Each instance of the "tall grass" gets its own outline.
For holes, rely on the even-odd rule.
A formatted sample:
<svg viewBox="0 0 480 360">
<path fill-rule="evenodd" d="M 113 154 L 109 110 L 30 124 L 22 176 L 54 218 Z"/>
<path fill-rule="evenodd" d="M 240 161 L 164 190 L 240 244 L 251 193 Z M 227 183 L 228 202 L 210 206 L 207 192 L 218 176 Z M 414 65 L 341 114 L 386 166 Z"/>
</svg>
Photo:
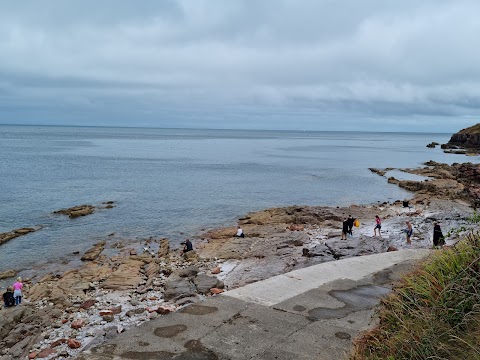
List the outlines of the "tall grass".
<svg viewBox="0 0 480 360">
<path fill-rule="evenodd" d="M 404 277 L 400 285 L 388 296 L 382 300 L 379 312 L 379 326 L 356 339 L 354 351 L 350 358 L 354 360 L 372 359 L 373 360 L 436 359 L 480 360 L 480 233 L 472 233 L 449 249 L 436 251 L 421 267 Z"/>
</svg>

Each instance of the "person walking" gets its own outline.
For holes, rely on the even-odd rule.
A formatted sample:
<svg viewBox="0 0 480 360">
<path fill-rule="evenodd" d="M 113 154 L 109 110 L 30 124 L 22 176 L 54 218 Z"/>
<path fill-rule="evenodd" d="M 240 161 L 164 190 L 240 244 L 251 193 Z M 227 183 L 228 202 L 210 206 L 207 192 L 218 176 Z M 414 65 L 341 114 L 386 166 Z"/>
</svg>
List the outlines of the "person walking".
<svg viewBox="0 0 480 360">
<path fill-rule="evenodd" d="M 349 219 L 345 218 L 342 224 L 342 234 L 341 239 L 343 240 L 347 240 L 348 228 L 348 220 Z"/>
<path fill-rule="evenodd" d="M 444 236 L 441 229 L 440 225 L 437 223 L 434 224 L 433 237 L 433 243 L 435 247 L 439 247 L 445 245 L 445 241 Z"/>
<path fill-rule="evenodd" d="M 407 220 L 406 223 L 406 229 L 404 229 L 404 231 L 406 234 L 406 240 L 407 244 L 411 245 L 411 237 L 413 233 L 413 228 L 410 222 L 410 221 Z"/>
<path fill-rule="evenodd" d="M 14 294 L 13 294 L 15 301 L 15 305 L 20 305 L 22 301 L 22 291 L 23 287 L 22 278 L 20 277 L 18 277 L 16 282 L 13 284 Z"/>
<path fill-rule="evenodd" d="M 381 236 L 381 219 L 377 214 L 375 217 L 376 226 L 375 224 L 374 231 L 374 236 L 377 236 L 376 232 L 378 228 L 378 235 Z"/>
</svg>

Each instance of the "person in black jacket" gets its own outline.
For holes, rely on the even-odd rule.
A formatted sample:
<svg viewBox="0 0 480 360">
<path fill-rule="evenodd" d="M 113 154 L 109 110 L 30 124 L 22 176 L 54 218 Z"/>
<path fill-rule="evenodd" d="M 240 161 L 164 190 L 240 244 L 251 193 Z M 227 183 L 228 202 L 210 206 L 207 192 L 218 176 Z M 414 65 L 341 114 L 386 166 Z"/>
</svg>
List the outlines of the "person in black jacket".
<svg viewBox="0 0 480 360">
<path fill-rule="evenodd" d="M 354 224 L 355 219 L 351 216 L 353 215 L 349 215 L 348 219 L 347 220 L 348 230 L 347 228 L 348 235 L 349 233 L 352 237 L 353 235 L 353 231 L 352 231 Z"/>
<path fill-rule="evenodd" d="M 445 243 L 444 236 L 441 229 L 440 225 L 437 223 L 434 224 L 433 239 L 433 243 L 435 247 L 439 246 L 443 246 Z"/>
<path fill-rule="evenodd" d="M 15 302 L 13 289 L 12 287 L 8 287 L 6 292 L 3 294 L 4 306 L 5 307 L 10 307 L 15 305 Z"/>
<path fill-rule="evenodd" d="M 341 239 L 343 240 L 347 240 L 348 228 L 348 219 L 345 218 L 342 224 L 342 235 Z"/>
</svg>

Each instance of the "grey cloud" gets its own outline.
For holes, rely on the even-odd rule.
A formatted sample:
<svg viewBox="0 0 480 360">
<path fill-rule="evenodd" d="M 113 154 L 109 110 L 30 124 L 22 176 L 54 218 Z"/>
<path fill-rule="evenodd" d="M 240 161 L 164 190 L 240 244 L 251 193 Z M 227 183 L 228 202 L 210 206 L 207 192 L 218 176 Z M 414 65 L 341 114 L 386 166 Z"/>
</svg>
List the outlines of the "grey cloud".
<svg viewBox="0 0 480 360">
<path fill-rule="evenodd" d="M 217 0 L 139 1 L 63 2 L 48 0 L 40 2 L 31 0 L 4 4 L 0 17 L 0 122 L 22 121 L 25 109 L 39 109 L 37 115 L 46 122 L 64 118 L 67 123 L 74 121 L 99 121 L 103 125 L 116 125 L 121 113 L 123 125 L 130 116 L 149 125 L 175 126 L 165 120 L 170 112 L 179 126 L 215 126 L 226 127 L 259 126 L 284 128 L 292 126 L 288 117 L 277 114 L 297 116 L 298 127 L 308 124 L 319 129 L 327 127 L 325 118 L 336 117 L 340 126 L 344 119 L 354 117 L 360 119 L 416 117 L 420 128 L 436 117 L 452 118 L 451 125 L 444 124 L 448 130 L 479 115 L 480 93 L 480 50 L 475 47 L 480 29 L 477 15 L 480 11 L 480 2 L 465 0 L 456 1 L 440 0 L 413 1 L 373 0 L 358 1 L 304 0 L 225 1 Z M 233 121 L 220 114 L 235 114 Z M 212 119 L 211 111 L 219 114 L 219 119 Z M 36 116 L 32 110 L 27 117 Z"/>
</svg>

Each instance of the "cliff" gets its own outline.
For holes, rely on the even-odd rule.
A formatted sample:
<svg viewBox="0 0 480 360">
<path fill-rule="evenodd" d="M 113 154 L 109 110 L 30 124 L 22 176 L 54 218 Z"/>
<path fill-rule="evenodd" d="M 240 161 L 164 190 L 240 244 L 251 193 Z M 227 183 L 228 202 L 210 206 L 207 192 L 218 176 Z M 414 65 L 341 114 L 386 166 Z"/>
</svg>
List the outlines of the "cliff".
<svg viewBox="0 0 480 360">
<path fill-rule="evenodd" d="M 441 146 L 444 149 L 451 149 L 460 148 L 480 150 L 480 123 L 470 127 L 462 130 L 452 136 L 448 143 Z"/>
</svg>

